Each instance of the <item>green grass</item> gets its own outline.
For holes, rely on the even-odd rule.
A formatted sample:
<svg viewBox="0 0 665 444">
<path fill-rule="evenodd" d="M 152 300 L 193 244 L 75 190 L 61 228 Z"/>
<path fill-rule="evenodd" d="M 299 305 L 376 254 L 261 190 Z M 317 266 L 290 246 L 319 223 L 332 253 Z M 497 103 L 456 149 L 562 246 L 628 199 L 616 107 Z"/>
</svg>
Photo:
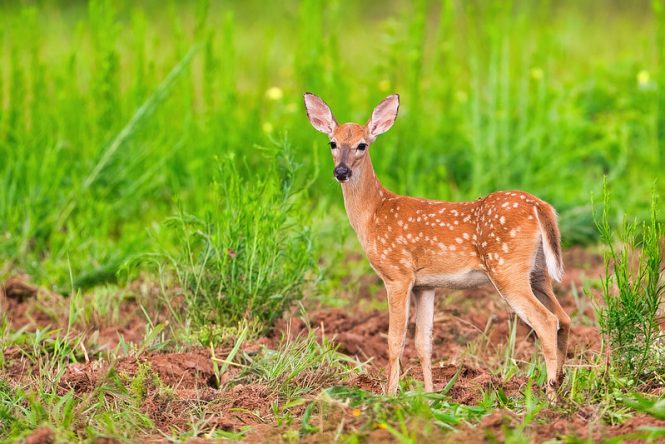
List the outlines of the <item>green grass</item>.
<svg viewBox="0 0 665 444">
<path fill-rule="evenodd" d="M 302 113 L 301 94 L 313 90 L 329 101 L 342 120 L 365 121 L 375 102 L 394 90 L 403 96 L 400 117 L 395 129 L 376 144 L 373 158 L 380 178 L 394 191 L 444 199 L 471 199 L 499 188 L 521 187 L 551 201 L 559 210 L 566 244 L 595 240 L 589 200 L 592 191 L 599 195 L 601 179 L 605 174 L 624 210 L 646 218 L 651 186 L 662 170 L 663 124 L 658 87 L 662 74 L 657 61 L 664 48 L 656 23 L 663 18 L 659 2 L 608 6 L 599 1 L 576 3 L 485 2 L 480 6 L 421 0 L 411 8 L 397 1 L 378 11 L 368 3 L 347 4 L 314 0 L 266 5 L 258 2 L 141 4 L 95 0 L 88 4 L 3 4 L 0 16 L 0 142 L 1 185 L 0 216 L 2 275 L 23 269 L 40 282 L 64 293 L 117 279 L 117 271 L 134 255 L 158 251 L 160 244 L 177 241 L 179 233 L 162 228 L 164 220 L 182 211 L 204 220 L 207 214 L 217 215 L 220 188 L 211 185 L 218 176 L 218 158 L 234 154 L 249 165 L 236 173 L 243 179 L 273 169 L 276 160 L 259 148 L 286 139 L 299 168 L 297 187 L 310 183 L 308 197 L 297 207 L 317 220 L 317 233 L 345 222 L 324 139 L 312 131 Z M 336 238 L 317 241 L 317 251 L 329 251 Z"/>
<path fill-rule="evenodd" d="M 345 355 L 338 353 L 333 345 L 325 339 L 320 343 L 311 331 L 306 337 L 288 338 L 283 338 L 276 350 L 266 349 L 256 358 L 245 356 L 244 360 L 250 372 L 242 378 L 250 381 L 264 383 L 280 397 L 287 404 L 300 399 L 310 394 L 319 392 L 324 388 L 345 381 L 354 371 L 355 364 L 353 360 Z"/>
</svg>

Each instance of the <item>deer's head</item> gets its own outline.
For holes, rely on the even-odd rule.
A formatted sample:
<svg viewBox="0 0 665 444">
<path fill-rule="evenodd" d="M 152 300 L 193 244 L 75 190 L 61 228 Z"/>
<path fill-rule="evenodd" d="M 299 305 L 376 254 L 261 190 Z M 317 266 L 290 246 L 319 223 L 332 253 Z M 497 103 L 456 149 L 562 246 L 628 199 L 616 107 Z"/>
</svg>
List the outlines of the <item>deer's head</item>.
<svg viewBox="0 0 665 444">
<path fill-rule="evenodd" d="M 370 146 L 378 136 L 391 128 L 397 116 L 399 105 L 399 96 L 395 94 L 388 96 L 376 106 L 367 124 L 363 125 L 352 123 L 338 124 L 329 107 L 322 99 L 312 93 L 304 93 L 305 106 L 309 120 L 315 129 L 328 135 L 330 142 L 329 142 L 335 166 L 334 171 L 335 178 L 341 183 L 347 182 L 353 177 L 359 174 Z"/>
</svg>

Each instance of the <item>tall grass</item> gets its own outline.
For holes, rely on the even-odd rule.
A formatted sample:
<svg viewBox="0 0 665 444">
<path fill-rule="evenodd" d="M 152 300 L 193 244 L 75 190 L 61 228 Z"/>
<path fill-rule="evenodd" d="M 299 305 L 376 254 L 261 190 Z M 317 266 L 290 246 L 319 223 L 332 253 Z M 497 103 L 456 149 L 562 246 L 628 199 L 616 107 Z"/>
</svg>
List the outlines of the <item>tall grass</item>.
<svg viewBox="0 0 665 444">
<path fill-rule="evenodd" d="M 662 72 L 657 63 L 664 46 L 656 25 L 664 17 L 660 3 L 577 2 L 456 2 L 449 0 L 394 1 L 378 9 L 374 3 L 309 0 L 281 2 L 151 2 L 134 3 L 91 0 L 88 4 L 48 2 L 35 4 L 3 3 L 0 10 L 0 276 L 23 270 L 37 280 L 64 293 L 117 279 L 117 271 L 127 259 L 166 244 L 179 244 L 177 231 L 160 229 L 162 221 L 181 210 L 200 216 L 216 213 L 218 194 L 210 185 L 216 177 L 215 156 L 237 154 L 259 175 L 275 162 L 254 147 L 287 132 L 296 158 L 303 165 L 298 174 L 312 180 L 307 199 L 299 202 L 299 211 L 313 215 L 321 232 L 344 223 L 338 188 L 330 179 L 331 166 L 324 140 L 312 132 L 303 115 L 300 95 L 307 89 L 328 99 L 340 120 L 365 121 L 372 107 L 386 94 L 399 91 L 403 100 L 396 128 L 377 142 L 373 157 L 379 177 L 391 190 L 442 199 L 471 199 L 499 188 L 520 187 L 548 199 L 559 209 L 566 243 L 594 241 L 589 195 L 600 190 L 600 178 L 606 174 L 625 210 L 646 219 L 651 179 L 661 175 Z M 337 246 L 335 239 L 326 238 L 314 247 L 323 252 Z"/>
</svg>

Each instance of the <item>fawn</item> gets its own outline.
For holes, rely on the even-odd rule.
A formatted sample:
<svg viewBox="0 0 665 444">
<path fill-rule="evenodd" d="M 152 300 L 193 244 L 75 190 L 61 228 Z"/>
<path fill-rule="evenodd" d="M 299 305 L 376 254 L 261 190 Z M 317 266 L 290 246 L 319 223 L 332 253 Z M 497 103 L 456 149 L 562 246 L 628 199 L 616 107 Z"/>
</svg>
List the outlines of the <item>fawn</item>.
<svg viewBox="0 0 665 444">
<path fill-rule="evenodd" d="M 431 342 L 435 288 L 464 289 L 491 283 L 510 306 L 536 333 L 541 342 L 547 373 L 547 394 L 550 399 L 556 398 L 555 387 L 562 377 L 571 319 L 562 308 L 553 292 L 551 279 L 561 280 L 563 266 L 556 212 L 552 206 L 536 197 L 521 191 L 494 192 L 483 198 L 467 202 L 447 202 L 397 195 L 384 188 L 375 175 L 370 157 L 370 146 L 378 136 L 391 128 L 398 114 L 399 96 L 395 94 L 389 96 L 376 106 L 367 124 L 346 123 L 338 124 L 326 103 L 316 95 L 305 93 L 304 100 L 308 117 L 314 128 L 328 135 L 335 165 L 334 176 L 341 184 L 347 214 L 371 265 L 385 284 L 389 306 L 389 361 L 388 394 L 397 393 L 400 371 L 399 362 L 404 348 L 411 292 L 415 298 L 416 321 L 415 345 L 422 367 L 425 391 L 433 391 L 431 371 Z"/>
</svg>

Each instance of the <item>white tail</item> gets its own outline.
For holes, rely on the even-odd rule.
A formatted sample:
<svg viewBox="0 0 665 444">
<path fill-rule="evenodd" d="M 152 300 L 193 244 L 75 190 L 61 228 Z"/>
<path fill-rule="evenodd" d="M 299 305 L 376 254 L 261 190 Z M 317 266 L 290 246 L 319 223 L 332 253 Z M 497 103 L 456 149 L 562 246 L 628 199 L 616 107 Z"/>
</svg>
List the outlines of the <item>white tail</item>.
<svg viewBox="0 0 665 444">
<path fill-rule="evenodd" d="M 558 230 L 556 212 L 550 207 L 550 221 L 541 221 L 541 217 L 539 214 L 538 208 L 534 207 L 534 213 L 539 222 L 545 259 L 548 273 L 552 279 L 560 282 L 563 275 L 563 262 L 560 247 L 560 236 Z"/>
<path fill-rule="evenodd" d="M 423 369 L 425 388 L 430 392 L 433 388 L 431 373 L 431 334 L 433 318 L 434 288 L 470 288 L 491 282 L 510 305 L 536 332 L 541 341 L 547 369 L 549 395 L 554 394 L 552 387 L 559 379 L 564 365 L 570 320 L 559 304 L 552 290 L 550 277 L 559 280 L 563 269 L 559 233 L 554 209 L 547 203 L 529 194 L 519 191 L 496 192 L 478 200 L 467 202 L 445 202 L 397 195 L 384 188 L 376 178 L 370 158 L 370 146 L 378 135 L 390 129 L 396 119 L 399 106 L 399 95 L 388 96 L 376 107 L 366 125 L 352 123 L 338 124 L 328 106 L 317 96 L 306 93 L 305 105 L 309 119 L 316 129 L 328 135 L 335 165 L 334 175 L 342 185 L 345 205 L 350 222 L 356 232 L 370 262 L 385 284 L 389 303 L 389 393 L 396 393 L 399 377 L 399 362 L 404 346 L 411 293 L 415 294 L 416 310 L 416 347 Z"/>
</svg>

